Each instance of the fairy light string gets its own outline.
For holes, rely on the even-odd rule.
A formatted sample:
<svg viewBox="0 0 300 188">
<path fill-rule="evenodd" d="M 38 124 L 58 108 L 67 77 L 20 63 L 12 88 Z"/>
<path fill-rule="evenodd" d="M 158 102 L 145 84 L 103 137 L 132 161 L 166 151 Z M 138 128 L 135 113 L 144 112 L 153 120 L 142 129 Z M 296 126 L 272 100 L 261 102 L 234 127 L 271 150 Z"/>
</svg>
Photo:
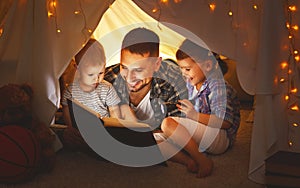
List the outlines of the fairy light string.
<svg viewBox="0 0 300 188">
<path fill-rule="evenodd" d="M 299 123 L 296 117 L 299 117 L 299 105 L 298 107 L 299 99 L 299 95 L 297 97 L 298 89 L 295 83 L 295 77 L 298 75 L 296 70 L 300 60 L 299 51 L 296 47 L 296 34 L 298 34 L 299 26 L 294 22 L 295 14 L 298 9 L 296 5 L 291 4 L 289 0 L 286 0 L 285 5 L 285 12 L 286 16 L 285 17 L 286 21 L 285 26 L 288 32 L 287 38 L 289 42 L 288 47 L 288 53 L 289 51 L 288 57 L 286 61 L 281 62 L 280 66 L 281 70 L 285 72 L 286 77 L 281 77 L 279 81 L 283 84 L 286 84 L 287 91 L 283 95 L 283 97 L 286 102 L 287 109 L 288 127 L 288 146 L 290 147 L 294 146 L 295 140 L 295 134 L 299 133 Z"/>
</svg>

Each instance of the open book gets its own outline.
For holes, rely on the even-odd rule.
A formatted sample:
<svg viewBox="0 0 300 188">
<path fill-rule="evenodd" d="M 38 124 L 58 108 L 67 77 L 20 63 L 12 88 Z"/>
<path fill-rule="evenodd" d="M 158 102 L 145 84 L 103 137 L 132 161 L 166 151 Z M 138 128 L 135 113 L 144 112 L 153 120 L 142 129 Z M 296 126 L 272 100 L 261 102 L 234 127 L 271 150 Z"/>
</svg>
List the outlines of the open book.
<svg viewBox="0 0 300 188">
<path fill-rule="evenodd" d="M 108 117 L 102 117 L 94 111 L 88 108 L 84 105 L 75 100 L 71 101 L 72 100 L 67 100 L 70 113 L 71 119 L 73 126 L 78 128 L 76 121 L 76 118 L 80 126 L 93 127 L 102 126 L 104 125 L 105 130 L 109 133 L 111 137 L 120 142 L 129 146 L 139 147 L 143 148 L 148 147 L 153 149 L 148 150 L 151 151 L 151 155 L 145 156 L 162 162 L 159 164 L 166 166 L 165 159 L 160 151 L 158 147 L 152 131 L 149 125 L 141 123 L 114 118 Z M 107 141 L 107 147 L 111 146 Z M 94 128 L 91 130 L 95 130 Z"/>
<path fill-rule="evenodd" d="M 117 118 L 107 117 L 101 117 L 101 115 L 92 109 L 88 107 L 76 100 L 75 99 L 71 100 L 68 99 L 67 98 L 69 107 L 70 113 L 72 113 L 73 109 L 70 109 L 70 107 L 74 107 L 74 105 L 75 105 L 94 115 L 100 119 L 101 119 L 105 127 L 119 127 L 136 128 L 149 128 L 150 130 L 150 126 L 148 124 L 132 121 Z M 75 123 L 74 121 L 73 123 Z M 72 117 L 71 118 L 72 120 Z"/>
</svg>

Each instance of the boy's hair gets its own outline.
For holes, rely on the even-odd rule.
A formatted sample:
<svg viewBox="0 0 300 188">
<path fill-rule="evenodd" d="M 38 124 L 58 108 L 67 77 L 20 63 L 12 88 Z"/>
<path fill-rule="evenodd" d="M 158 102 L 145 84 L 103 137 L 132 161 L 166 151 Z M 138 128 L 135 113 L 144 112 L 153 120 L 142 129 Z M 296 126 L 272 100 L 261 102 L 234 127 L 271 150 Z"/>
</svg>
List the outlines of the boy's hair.
<svg viewBox="0 0 300 188">
<path fill-rule="evenodd" d="M 201 60 L 212 60 L 213 64 L 216 64 L 216 60 L 212 52 L 209 50 L 200 46 L 188 39 L 185 39 L 180 46 L 176 53 L 176 59 L 179 60 L 190 58 L 194 60 L 195 62 L 199 62 Z"/>
<path fill-rule="evenodd" d="M 123 40 L 122 45 L 122 50 L 128 50 L 132 53 L 143 55 L 146 53 L 150 52 L 150 57 L 158 57 L 159 55 L 159 46 L 160 40 L 157 34 L 154 32 L 148 29 L 144 28 L 135 28 L 126 34 Z"/>
<path fill-rule="evenodd" d="M 223 61 L 217 53 L 212 52 L 209 50 L 198 45 L 190 40 L 186 39 L 185 39 L 179 48 L 176 53 L 176 59 L 178 60 L 182 60 L 186 58 L 190 58 L 197 62 L 200 60 L 211 60 L 213 64 L 214 67 L 217 67 L 217 63 L 220 68 L 223 75 L 227 73 L 228 69 L 228 68 L 227 64 Z"/>
<path fill-rule="evenodd" d="M 79 69 L 81 66 L 94 65 L 105 65 L 106 63 L 106 58 L 103 46 L 100 43 L 100 42 L 95 39 L 89 39 L 89 40 L 86 44 L 75 56 L 75 61 Z"/>
</svg>

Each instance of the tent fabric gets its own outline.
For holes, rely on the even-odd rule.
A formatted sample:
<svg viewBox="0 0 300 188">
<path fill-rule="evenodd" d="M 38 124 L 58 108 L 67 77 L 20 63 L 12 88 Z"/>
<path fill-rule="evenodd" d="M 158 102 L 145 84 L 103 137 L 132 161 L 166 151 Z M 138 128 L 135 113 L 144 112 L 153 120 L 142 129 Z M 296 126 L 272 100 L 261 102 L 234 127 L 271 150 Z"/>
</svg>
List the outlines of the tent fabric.
<svg viewBox="0 0 300 188">
<path fill-rule="evenodd" d="M 56 1 L 56 8 L 54 9 L 52 0 L 40 0 L 36 1 L 26 0 L 14 0 L 5 18 L 4 23 L 0 22 L 3 30 L 0 40 L 1 78 L 1 84 L 12 82 L 19 83 L 27 82 L 33 86 L 35 93 L 35 97 L 33 103 L 35 111 L 42 120 L 49 125 L 53 119 L 53 115 L 59 106 L 60 96 L 59 84 L 58 80 L 72 58 L 89 38 L 91 34 L 86 30 L 90 29 L 94 31 L 102 15 L 109 6 L 110 0 L 94 1 L 76 1 L 76 3 L 70 3 L 66 1 Z M 48 17 L 47 10 L 51 11 L 56 15 L 52 17 Z M 74 11 L 82 11 L 77 16 Z M 60 33 L 56 32 L 58 28 L 62 31 Z M 0 7 L 8 7 L 8 4 Z"/>
<path fill-rule="evenodd" d="M 280 63 L 289 57 L 290 43 L 287 37 L 288 33 L 286 27 L 286 2 L 296 5 L 300 8 L 300 2 L 295 0 L 285 1 L 262 0 L 250 1 L 232 1 L 215 0 L 216 8 L 214 12 L 209 9 L 207 1 L 191 0 L 169 1 L 165 4 L 155 0 L 146 1 L 138 0 L 131 1 L 125 0 L 80 0 L 72 2 L 59 0 L 12 0 L 1 2 L 0 7 L 0 79 L 0 85 L 11 82 L 20 83 L 27 82 L 31 84 L 36 92 L 33 106 L 39 118 L 50 125 L 60 101 L 60 93 L 58 80 L 72 58 L 86 42 L 94 30 L 94 37 L 98 38 L 104 45 L 109 60 L 113 63 L 118 63 L 118 53 L 122 38 L 130 28 L 138 26 L 149 27 L 159 34 L 164 44 L 162 54 L 172 55 L 176 48 L 185 37 L 194 39 L 216 52 L 224 55 L 236 61 L 238 79 L 243 89 L 250 94 L 255 95 L 255 112 L 252 136 L 251 153 L 249 167 L 249 178 L 259 183 L 264 183 L 264 159 L 278 150 L 287 150 L 300 152 L 300 135 L 299 127 L 289 127 L 292 122 L 300 122 L 299 111 L 290 112 L 287 108 L 291 103 L 299 103 L 299 88 L 297 93 L 298 99 L 291 98 L 289 103 L 283 100 L 283 96 L 287 93 L 289 88 L 287 82 L 280 84 L 278 77 L 285 75 L 280 68 Z M 299 62 L 294 68 L 295 85 L 299 86 Z M 293 22 L 299 25 L 299 19 L 300 15 L 298 10 L 293 18 Z M 294 32 L 294 38 L 299 40 L 299 32 Z M 227 16 L 229 9 L 233 11 L 233 16 Z M 259 8 L 254 11 L 253 3 L 257 4 Z M 292 146 L 287 145 L 288 141 L 294 141 Z M 51 12 L 55 16 L 48 16 L 47 11 Z M 294 43 L 294 47 L 299 47 L 299 43 Z M 58 34 L 57 29 L 62 30 Z M 155 7 L 157 11 L 153 11 Z"/>
</svg>

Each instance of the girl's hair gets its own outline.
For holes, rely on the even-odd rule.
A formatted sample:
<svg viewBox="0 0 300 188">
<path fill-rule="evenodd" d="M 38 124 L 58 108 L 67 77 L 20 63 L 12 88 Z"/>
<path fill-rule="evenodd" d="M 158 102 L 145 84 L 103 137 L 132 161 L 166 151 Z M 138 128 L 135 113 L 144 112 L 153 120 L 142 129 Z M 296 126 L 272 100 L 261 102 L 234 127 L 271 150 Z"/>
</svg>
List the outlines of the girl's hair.
<svg viewBox="0 0 300 188">
<path fill-rule="evenodd" d="M 106 58 L 103 46 L 95 39 L 89 39 L 89 40 L 86 44 L 75 56 L 75 61 L 79 69 L 81 66 L 94 65 L 105 65 L 106 63 Z"/>
</svg>

